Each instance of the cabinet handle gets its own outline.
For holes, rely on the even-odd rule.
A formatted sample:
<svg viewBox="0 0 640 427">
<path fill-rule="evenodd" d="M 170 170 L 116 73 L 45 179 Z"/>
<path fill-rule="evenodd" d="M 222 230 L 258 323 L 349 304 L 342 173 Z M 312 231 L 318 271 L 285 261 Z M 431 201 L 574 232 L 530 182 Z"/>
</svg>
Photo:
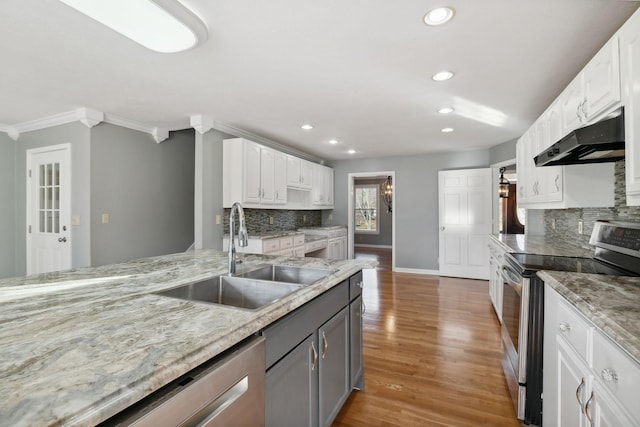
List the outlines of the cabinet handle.
<svg viewBox="0 0 640 427">
<path fill-rule="evenodd" d="M 322 359 L 325 359 L 328 349 L 328 342 L 325 333 L 325 331 L 322 331 L 323 343 L 323 348 Z"/>
<path fill-rule="evenodd" d="M 359 286 L 362 290 L 363 288 L 363 281 L 361 281 L 356 285 Z"/>
<path fill-rule="evenodd" d="M 364 301 L 362 301 L 361 308 L 361 313 L 363 316 L 366 312 L 366 305 Z"/>
<path fill-rule="evenodd" d="M 262 191 L 260 187 L 258 187 L 258 196 L 260 199 L 262 192 Z"/>
<path fill-rule="evenodd" d="M 558 327 L 559 330 L 564 333 L 565 332 L 567 332 L 571 330 L 571 326 L 568 323 L 564 322 L 560 322 L 560 323 Z"/>
<path fill-rule="evenodd" d="M 591 404 L 592 404 L 595 397 L 595 396 L 592 390 L 590 397 L 587 402 L 585 406 L 585 410 L 584 412 L 588 421 L 589 421 L 589 425 L 593 427 L 593 420 L 590 411 Z"/>
<path fill-rule="evenodd" d="M 616 372 L 612 369 L 604 368 L 601 373 L 601 377 L 604 381 L 609 382 L 613 382 L 618 380 L 618 376 Z"/>
<path fill-rule="evenodd" d="M 554 180 L 554 182 L 556 189 L 556 191 L 560 191 L 559 180 L 560 176 L 558 175 L 557 174 Z"/>
<path fill-rule="evenodd" d="M 587 112 L 586 110 L 587 100 L 586 97 L 581 105 L 580 103 L 580 106 L 585 122 L 587 121 Z"/>
<path fill-rule="evenodd" d="M 278 190 L 275 190 L 275 199 L 278 199 Z"/>
<path fill-rule="evenodd" d="M 583 377 L 580 384 L 576 390 L 576 398 L 578 402 L 582 413 L 584 413 L 584 409 L 582 400 L 581 400 L 580 396 L 585 385 L 585 381 L 584 377 Z"/>
<path fill-rule="evenodd" d="M 311 370 L 314 371 L 316 367 L 318 359 L 318 354 L 315 348 L 315 343 L 312 341 L 311 345 L 311 349 L 313 353 L 313 360 Z"/>
</svg>

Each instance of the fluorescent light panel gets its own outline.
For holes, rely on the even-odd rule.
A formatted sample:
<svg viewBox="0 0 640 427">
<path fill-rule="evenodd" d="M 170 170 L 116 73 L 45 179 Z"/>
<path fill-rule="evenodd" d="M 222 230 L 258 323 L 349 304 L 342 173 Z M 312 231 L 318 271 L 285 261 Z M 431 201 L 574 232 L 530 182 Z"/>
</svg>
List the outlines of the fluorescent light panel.
<svg viewBox="0 0 640 427">
<path fill-rule="evenodd" d="M 207 39 L 207 29 L 204 23 L 192 12 L 176 0 L 59 0 L 62 2 L 130 39 L 151 50 L 163 53 L 173 53 L 183 51 L 194 47 Z"/>
</svg>

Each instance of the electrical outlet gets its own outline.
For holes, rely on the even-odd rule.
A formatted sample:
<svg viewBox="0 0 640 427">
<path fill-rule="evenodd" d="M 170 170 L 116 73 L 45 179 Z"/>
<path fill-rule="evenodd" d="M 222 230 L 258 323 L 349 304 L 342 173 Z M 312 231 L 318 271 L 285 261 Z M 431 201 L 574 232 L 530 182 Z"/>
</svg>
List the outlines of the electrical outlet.
<svg viewBox="0 0 640 427">
<path fill-rule="evenodd" d="M 552 230 L 555 230 L 556 228 L 556 220 L 555 218 L 551 220 L 551 226 Z"/>
<path fill-rule="evenodd" d="M 221 215 L 216 215 L 215 218 L 215 223 L 216 225 L 220 225 L 221 223 Z"/>
<path fill-rule="evenodd" d="M 328 220 L 331 221 L 333 220 L 333 215 L 331 212 L 328 216 Z"/>
<path fill-rule="evenodd" d="M 579 221 L 578 222 L 578 234 L 583 234 L 584 230 L 584 224 L 582 220 L 581 220 Z"/>
<path fill-rule="evenodd" d="M 272 225 L 274 224 L 274 218 L 275 217 L 271 216 L 269 218 L 269 224 Z"/>
<path fill-rule="evenodd" d="M 107 213 L 103 213 L 101 219 L 102 224 L 108 224 L 110 221 L 110 215 Z"/>
<path fill-rule="evenodd" d="M 306 223 L 307 219 L 307 216 L 305 215 L 303 215 L 303 223 Z"/>
<path fill-rule="evenodd" d="M 71 225 L 75 226 L 79 226 L 80 224 L 80 215 L 72 215 L 71 218 Z"/>
</svg>

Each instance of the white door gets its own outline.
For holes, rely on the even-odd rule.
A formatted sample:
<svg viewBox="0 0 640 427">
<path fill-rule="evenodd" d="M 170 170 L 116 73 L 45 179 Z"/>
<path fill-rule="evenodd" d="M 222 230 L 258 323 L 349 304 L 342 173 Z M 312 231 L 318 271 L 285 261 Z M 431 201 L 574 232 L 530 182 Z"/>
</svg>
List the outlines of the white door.
<svg viewBox="0 0 640 427">
<path fill-rule="evenodd" d="M 489 265 L 488 236 L 491 232 L 491 213 L 491 168 L 463 170 L 439 171 L 439 270 L 441 275 L 488 280 L 489 276 Z"/>
<path fill-rule="evenodd" d="M 70 229 L 71 185 L 70 144 L 65 144 L 28 150 L 27 151 L 27 274 L 36 274 L 67 269 L 71 268 L 71 234 Z"/>
</svg>

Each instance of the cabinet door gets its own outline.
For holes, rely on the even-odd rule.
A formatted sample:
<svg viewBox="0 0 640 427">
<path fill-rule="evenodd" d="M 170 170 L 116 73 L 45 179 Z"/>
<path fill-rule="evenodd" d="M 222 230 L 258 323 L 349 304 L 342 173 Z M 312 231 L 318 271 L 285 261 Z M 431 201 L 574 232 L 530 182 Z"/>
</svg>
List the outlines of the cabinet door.
<svg viewBox="0 0 640 427">
<path fill-rule="evenodd" d="M 300 168 L 301 164 L 301 159 L 294 156 L 288 155 L 287 158 L 286 177 L 287 175 L 287 185 L 293 187 L 299 187 L 301 176 Z"/>
<path fill-rule="evenodd" d="M 620 36 L 620 52 L 622 91 L 623 102 L 625 106 L 625 140 L 626 186 L 627 206 L 640 206 L 640 89 L 640 33 L 640 13 L 635 13 L 623 27 Z"/>
<path fill-rule="evenodd" d="M 598 427 L 631 427 L 638 425 L 628 419 L 624 414 L 613 397 L 610 396 L 598 382 L 594 382 L 593 397 L 588 406 L 588 413 L 592 420 L 592 425 Z"/>
<path fill-rule="evenodd" d="M 316 205 L 320 205 L 324 204 L 324 176 L 323 165 L 313 164 L 312 179 L 312 203 Z"/>
<path fill-rule="evenodd" d="M 262 189 L 261 184 L 261 149 L 259 145 L 245 140 L 243 143 L 243 171 L 244 175 L 243 198 L 243 203 L 260 203 Z"/>
<path fill-rule="evenodd" d="M 275 151 L 267 148 L 261 148 L 260 159 L 260 175 L 261 195 L 260 202 L 266 204 L 273 204 L 275 201 L 274 178 L 275 172 Z"/>
<path fill-rule="evenodd" d="M 275 152 L 274 165 L 274 203 L 277 204 L 287 204 L 287 156 L 284 154 L 279 152 Z"/>
<path fill-rule="evenodd" d="M 569 85 L 560 96 L 560 105 L 562 121 L 562 134 L 563 136 L 576 129 L 582 126 L 585 120 L 581 107 L 583 106 L 584 99 L 583 90 L 583 73 L 580 73 Z"/>
<path fill-rule="evenodd" d="M 308 190 L 312 188 L 313 180 L 313 163 L 305 160 L 301 160 L 300 167 L 300 188 Z"/>
<path fill-rule="evenodd" d="M 328 167 L 323 167 L 324 171 L 324 186 L 325 200 L 325 204 L 330 206 L 334 204 L 333 198 L 333 194 L 334 178 L 333 169 Z"/>
<path fill-rule="evenodd" d="M 350 380 L 351 388 L 363 389 L 364 385 L 363 364 L 363 345 L 362 324 L 363 304 L 361 295 L 350 303 Z"/>
<path fill-rule="evenodd" d="M 318 416 L 317 407 L 318 397 L 317 393 L 318 387 L 317 377 L 318 367 L 318 358 L 316 336 L 314 334 L 308 337 L 286 356 L 267 371 L 266 376 L 265 394 L 266 402 L 266 427 L 285 427 L 318 426 Z"/>
<path fill-rule="evenodd" d="M 558 399 L 557 427 L 572 427 L 587 426 L 587 421 L 583 409 L 590 396 L 590 392 L 592 379 L 586 368 L 574 353 L 564 342 L 559 336 L 556 341 L 557 343 L 557 373 L 556 384 Z"/>
<path fill-rule="evenodd" d="M 594 57 L 587 65 L 584 69 L 584 87 L 586 103 L 584 105 L 584 112 L 586 119 L 590 121 L 602 113 L 618 105 L 621 99 L 620 86 L 619 51 L 618 38 L 614 36 Z"/>
<path fill-rule="evenodd" d="M 517 141 L 516 152 L 516 157 L 518 178 L 517 185 L 517 200 L 519 205 L 525 205 L 530 199 L 528 190 L 529 186 L 529 168 L 526 162 L 525 137 L 524 135 Z"/>
<path fill-rule="evenodd" d="M 345 307 L 333 317 L 318 329 L 319 351 L 321 355 L 319 359 L 319 404 L 320 426 L 330 426 L 349 394 L 350 389 L 349 385 L 350 381 L 349 372 L 350 363 L 349 356 L 349 308 Z"/>
</svg>

